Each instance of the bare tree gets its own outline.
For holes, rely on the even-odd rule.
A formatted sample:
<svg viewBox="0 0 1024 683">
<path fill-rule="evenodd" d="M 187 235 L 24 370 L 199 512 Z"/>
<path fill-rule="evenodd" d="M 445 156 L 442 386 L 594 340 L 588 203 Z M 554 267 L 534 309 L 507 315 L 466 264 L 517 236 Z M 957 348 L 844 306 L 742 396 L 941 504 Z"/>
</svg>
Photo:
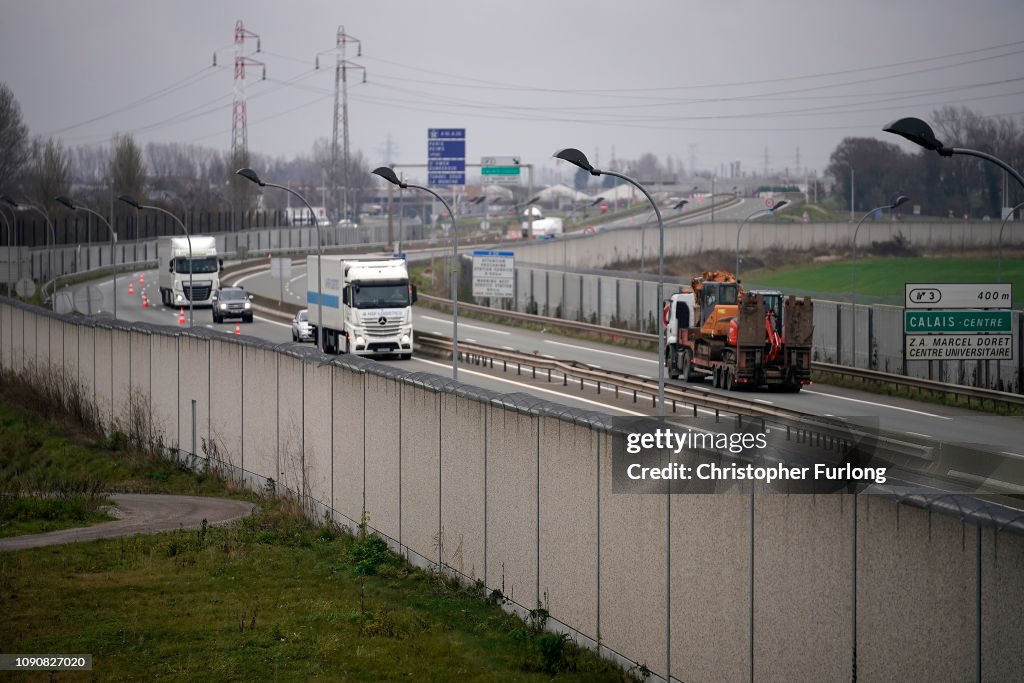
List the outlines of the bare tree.
<svg viewBox="0 0 1024 683">
<path fill-rule="evenodd" d="M 141 150 L 130 134 L 115 136 L 107 174 L 110 185 L 115 193 L 120 194 L 124 193 L 133 196 L 139 201 L 144 201 L 146 196 L 145 191 L 147 180 L 147 176 Z"/>
<path fill-rule="evenodd" d="M 39 140 L 33 140 L 28 185 L 28 193 L 36 204 L 51 212 L 58 206 L 54 200 L 56 196 L 68 194 L 71 183 L 70 160 L 61 142 L 53 138 L 50 138 L 44 143 Z"/>
<path fill-rule="evenodd" d="M 29 159 L 30 154 L 28 128 L 23 122 L 20 107 L 11 90 L 5 83 L 0 83 L 0 190 L 11 189 L 18 179 Z"/>
</svg>

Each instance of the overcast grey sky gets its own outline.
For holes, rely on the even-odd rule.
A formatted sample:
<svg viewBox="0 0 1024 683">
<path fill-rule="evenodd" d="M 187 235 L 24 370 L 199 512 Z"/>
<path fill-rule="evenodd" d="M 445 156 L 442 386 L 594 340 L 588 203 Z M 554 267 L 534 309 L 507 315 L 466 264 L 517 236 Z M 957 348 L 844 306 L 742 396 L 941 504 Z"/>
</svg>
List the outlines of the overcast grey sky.
<svg viewBox="0 0 1024 683">
<path fill-rule="evenodd" d="M 261 37 L 262 54 L 248 41 L 247 54 L 266 63 L 266 81 L 258 68 L 247 69 L 248 144 L 251 151 L 286 157 L 310 153 L 314 139 L 331 136 L 335 56 L 322 54 L 320 71 L 313 70 L 316 53 L 334 50 L 338 25 L 362 43 L 361 58 L 350 45 L 349 59 L 366 68 L 366 84 L 358 71 L 349 71 L 349 119 L 352 150 L 361 150 L 371 165 L 381 162 L 425 163 L 428 127 L 467 128 L 467 161 L 486 155 L 521 155 L 526 163 L 554 165 L 549 156 L 560 147 L 576 146 L 611 170 L 611 157 L 633 159 L 648 151 L 716 172 L 738 160 L 745 171 L 771 169 L 823 170 L 834 147 L 847 135 L 897 140 L 879 131 L 883 124 L 906 114 L 927 119 L 933 110 L 947 104 L 1020 119 L 1024 109 L 1024 3 L 1020 0 L 672 0 L 467 0 L 393 1 L 3 0 L 0 28 L 0 79 L 14 91 L 32 135 L 58 136 L 68 145 L 107 143 L 116 132 L 132 132 L 140 144 L 152 141 L 191 143 L 226 150 L 231 146 L 234 33 L 236 19 Z"/>
</svg>

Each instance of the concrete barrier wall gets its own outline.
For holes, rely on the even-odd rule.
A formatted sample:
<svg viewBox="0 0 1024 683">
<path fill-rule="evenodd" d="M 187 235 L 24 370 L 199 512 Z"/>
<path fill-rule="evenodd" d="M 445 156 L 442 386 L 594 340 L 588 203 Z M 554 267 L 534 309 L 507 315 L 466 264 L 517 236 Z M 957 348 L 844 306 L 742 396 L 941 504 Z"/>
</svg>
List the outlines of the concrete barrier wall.
<svg viewBox="0 0 1024 683">
<path fill-rule="evenodd" d="M 641 227 L 637 225 L 585 235 L 574 235 L 556 240 L 514 244 L 516 256 L 520 262 L 556 267 L 584 269 L 600 269 L 622 261 L 640 259 Z M 868 220 L 863 223 L 857 236 L 857 249 L 865 254 L 873 242 L 885 242 L 901 235 L 909 245 L 925 248 L 965 249 L 979 247 L 996 249 L 1001 221 L 909 222 L 891 223 L 885 218 L 877 221 Z M 751 255 L 766 249 L 805 249 L 830 246 L 851 248 L 855 223 L 771 223 L 747 222 L 740 233 L 740 255 Z M 665 225 L 665 256 L 673 257 L 714 250 L 735 253 L 740 224 L 736 222 L 704 223 Z M 646 229 L 643 242 L 645 264 L 649 271 L 656 268 L 658 256 L 658 225 L 652 220 Z M 1003 234 L 1003 248 L 1018 247 L 1024 243 L 1024 222 L 1008 222 Z"/>
<path fill-rule="evenodd" d="M 604 325 L 614 324 L 636 330 L 655 332 L 659 308 L 656 281 L 615 274 L 565 272 L 536 266 L 517 265 L 517 281 L 526 284 L 516 301 L 520 312 L 533 312 L 572 321 L 597 322 Z M 899 374 L 904 373 L 903 308 L 896 306 L 815 300 L 814 360 Z M 1016 346 L 1016 357 L 1012 360 L 988 361 L 909 361 L 905 373 L 910 376 L 1020 393 L 1024 379 L 1024 346 L 1020 332 L 1024 314 L 1018 311 L 1013 316 L 1012 333 Z M 682 283 L 665 281 L 663 298 L 678 290 Z M 544 285 L 565 282 L 565 288 Z M 493 299 L 491 305 L 500 307 L 500 300 Z"/>
<path fill-rule="evenodd" d="M 1014 680 L 1023 668 L 1024 544 L 1019 521 L 942 512 L 943 499 L 930 503 L 919 496 L 819 495 L 788 495 L 754 491 L 710 495 L 626 494 L 612 491 L 612 445 L 618 433 L 605 417 L 566 408 L 522 394 L 502 395 L 358 358 L 320 356 L 317 350 L 222 334 L 63 317 L 0 300 L 0 366 L 4 372 L 66 373 L 106 422 L 130 429 L 132 400 L 146 409 L 158 438 L 172 448 L 192 449 L 192 433 L 228 473 L 261 490 L 273 479 L 279 492 L 298 496 L 311 515 L 381 534 L 411 559 L 500 591 L 517 613 L 549 614 L 548 625 L 605 654 L 672 680 L 841 680 L 856 674 L 860 680 L 966 680 L 981 668 L 985 680 Z"/>
</svg>

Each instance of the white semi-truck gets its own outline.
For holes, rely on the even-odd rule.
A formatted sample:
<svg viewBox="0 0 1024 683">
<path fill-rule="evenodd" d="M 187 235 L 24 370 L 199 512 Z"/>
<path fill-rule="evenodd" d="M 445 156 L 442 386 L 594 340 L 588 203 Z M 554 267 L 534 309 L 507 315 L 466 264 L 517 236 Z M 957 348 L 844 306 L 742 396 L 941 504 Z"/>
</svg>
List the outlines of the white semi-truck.
<svg viewBox="0 0 1024 683">
<path fill-rule="evenodd" d="M 190 257 L 189 239 L 185 237 L 165 236 L 157 239 L 158 281 L 162 303 L 166 306 L 182 307 L 188 306 L 190 299 L 193 306 L 211 306 L 213 294 L 220 288 L 219 275 L 222 263 L 218 256 L 215 238 L 211 236 L 191 236 L 191 262 Z"/>
<path fill-rule="evenodd" d="M 412 305 L 417 299 L 415 286 L 410 283 L 406 260 L 394 258 L 355 258 L 335 255 L 307 256 L 307 302 L 309 321 L 314 330 L 314 339 L 322 339 L 324 351 L 330 353 L 351 353 L 359 355 L 397 355 L 404 359 L 410 358 L 413 351 Z M 323 279 L 318 283 L 318 260 L 323 264 Z"/>
</svg>

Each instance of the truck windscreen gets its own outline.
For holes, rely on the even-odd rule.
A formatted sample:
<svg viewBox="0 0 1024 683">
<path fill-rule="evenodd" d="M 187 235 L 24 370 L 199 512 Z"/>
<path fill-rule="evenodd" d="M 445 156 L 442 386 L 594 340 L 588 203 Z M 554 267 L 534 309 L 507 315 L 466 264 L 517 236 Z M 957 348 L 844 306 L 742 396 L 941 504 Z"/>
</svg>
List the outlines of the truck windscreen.
<svg viewBox="0 0 1024 683">
<path fill-rule="evenodd" d="M 402 283 L 358 284 L 353 285 L 353 305 L 359 309 L 369 308 L 406 307 L 410 305 L 409 289 L 408 284 Z"/>
<path fill-rule="evenodd" d="M 196 274 L 204 274 L 217 273 L 219 269 L 218 261 L 216 257 L 206 257 L 192 259 L 193 267 L 192 273 Z M 175 272 L 181 274 L 187 274 L 189 271 L 188 265 L 189 259 L 184 257 L 175 258 Z"/>
</svg>

